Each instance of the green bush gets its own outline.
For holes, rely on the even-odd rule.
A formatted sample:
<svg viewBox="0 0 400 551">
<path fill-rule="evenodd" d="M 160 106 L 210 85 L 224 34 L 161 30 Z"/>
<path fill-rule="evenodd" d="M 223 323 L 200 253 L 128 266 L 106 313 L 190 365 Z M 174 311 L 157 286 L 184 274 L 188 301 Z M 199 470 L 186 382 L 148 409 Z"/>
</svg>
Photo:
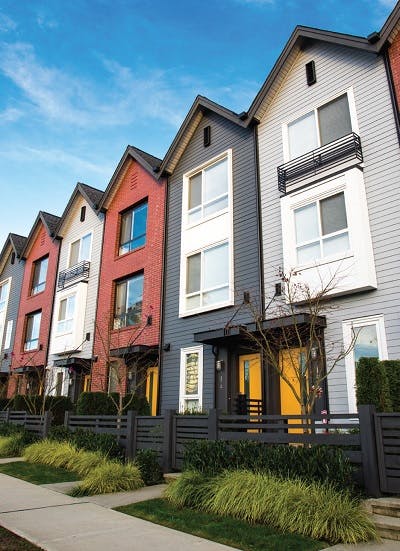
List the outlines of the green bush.
<svg viewBox="0 0 400 551">
<path fill-rule="evenodd" d="M 46 411 L 50 410 L 53 416 L 52 425 L 63 425 L 65 412 L 73 410 L 73 405 L 71 399 L 65 396 L 45 396 L 44 409 Z M 37 415 L 41 414 L 43 410 L 43 395 L 37 395 L 30 396 L 20 395 L 15 395 L 12 401 L 12 405 L 11 409 L 15 411 L 26 411 L 30 414 Z"/>
<path fill-rule="evenodd" d="M 368 404 L 375 405 L 378 412 L 392 412 L 392 406 L 390 396 L 389 382 L 383 362 L 380 362 L 378 358 L 367 358 L 363 357 L 359 359 L 356 368 L 356 389 L 357 405 Z"/>
<path fill-rule="evenodd" d="M 124 458 L 124 450 L 118 443 L 115 435 L 105 433 L 97 434 L 90 430 L 86 429 L 77 429 L 76 431 L 72 431 L 63 426 L 56 426 L 50 430 L 48 437 L 50 440 L 61 441 L 67 441 L 73 444 L 78 448 L 88 451 L 100 451 L 104 456 L 121 460 Z"/>
<path fill-rule="evenodd" d="M 128 411 L 136 411 L 138 415 L 145 416 L 150 415 L 150 406 L 146 398 L 146 397 L 133 394 L 128 394 L 123 398 L 124 414 Z"/>
<path fill-rule="evenodd" d="M 219 441 L 193 440 L 185 446 L 183 465 L 184 470 L 196 470 L 208 476 L 213 476 L 227 470 L 247 469 L 253 471 L 269 472 L 272 474 L 286 478 L 300 478 L 306 481 L 325 481 L 340 487 L 347 487 L 351 484 L 352 466 L 342 450 L 332 446 L 297 447 L 284 445 L 268 445 L 263 443 L 251 441 Z"/>
<path fill-rule="evenodd" d="M 71 441 L 72 439 L 73 432 L 63 425 L 59 425 L 57 426 L 53 426 L 51 427 L 49 432 L 48 437 L 50 440 L 59 441 Z"/>
<path fill-rule="evenodd" d="M 16 433 L 19 433 L 24 430 L 21 426 L 13 423 L 7 422 L 1 422 L 0 425 L 0 435 L 5 436 L 9 436 Z"/>
<path fill-rule="evenodd" d="M 354 543 L 377 538 L 375 526 L 362 506 L 347 493 L 338 491 L 328 484 L 318 483 L 309 483 L 299 480 L 287 480 L 264 473 L 255 473 L 248 471 L 235 471 L 224 473 L 213 479 L 202 478 L 200 474 L 188 472 L 167 487 L 165 495 L 174 505 L 198 508 L 217 515 L 230 516 L 252 523 L 260 523 L 270 525 L 285 532 L 295 533 L 318 539 L 326 540 L 332 543 Z"/>
<path fill-rule="evenodd" d="M 14 457 L 21 456 L 26 446 L 32 444 L 37 438 L 35 435 L 27 433 L 26 431 L 15 433 L 9 436 L 0 436 L 0 457 Z"/>
<path fill-rule="evenodd" d="M 142 478 L 146 486 L 154 485 L 160 483 L 163 477 L 162 472 L 158 460 L 158 455 L 154 450 L 150 449 L 145 449 L 141 450 L 138 450 L 136 454 L 134 463 L 136 464 L 139 469 Z"/>
<path fill-rule="evenodd" d="M 119 403 L 119 393 L 112 393 L 112 395 L 102 392 L 83 392 L 78 399 L 76 411 L 77 411 L 77 415 L 116 415 L 118 412 L 117 404 Z M 122 401 L 124 409 L 123 414 L 130 410 L 134 410 L 140 415 L 150 415 L 150 408 L 146 398 L 131 394 L 127 394 Z"/>
<path fill-rule="evenodd" d="M 388 380 L 390 397 L 391 401 L 392 409 L 395 412 L 400 412 L 400 360 L 385 360 L 380 363 L 385 367 L 386 375 Z"/>
<path fill-rule="evenodd" d="M 141 478 L 139 470 L 135 465 L 131 464 L 123 465 L 116 462 L 106 461 L 90 471 L 82 482 L 72 491 L 71 495 L 75 496 L 90 495 L 134 490 L 143 486 L 143 482 Z"/>
</svg>

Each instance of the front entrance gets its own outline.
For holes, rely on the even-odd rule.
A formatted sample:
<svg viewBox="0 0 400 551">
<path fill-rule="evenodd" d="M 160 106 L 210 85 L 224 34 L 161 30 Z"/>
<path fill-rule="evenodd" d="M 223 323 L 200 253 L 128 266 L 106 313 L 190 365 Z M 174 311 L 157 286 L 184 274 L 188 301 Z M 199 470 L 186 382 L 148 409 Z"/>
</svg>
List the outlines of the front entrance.
<svg viewBox="0 0 400 551">
<path fill-rule="evenodd" d="M 262 371 L 260 354 L 248 354 L 239 356 L 239 392 L 246 397 L 247 413 L 260 415 L 263 411 L 262 402 Z"/>
<path fill-rule="evenodd" d="M 159 377 L 158 367 L 151 367 L 147 369 L 146 384 L 146 398 L 149 403 L 150 407 L 150 414 L 154 417 L 157 413 L 158 387 L 158 375 Z"/>
<path fill-rule="evenodd" d="M 300 375 L 306 368 L 304 348 L 295 348 L 282 350 L 281 349 L 279 357 L 281 371 L 290 382 L 299 397 L 301 395 L 300 380 Z M 280 376 L 280 389 L 281 411 L 281 415 L 292 415 L 301 414 L 301 406 L 299 402 L 296 398 L 290 385 Z M 299 423 L 300 420 L 293 419 L 295 420 L 289 420 L 289 423 Z M 291 432 L 302 432 L 302 429 L 292 429 Z"/>
</svg>

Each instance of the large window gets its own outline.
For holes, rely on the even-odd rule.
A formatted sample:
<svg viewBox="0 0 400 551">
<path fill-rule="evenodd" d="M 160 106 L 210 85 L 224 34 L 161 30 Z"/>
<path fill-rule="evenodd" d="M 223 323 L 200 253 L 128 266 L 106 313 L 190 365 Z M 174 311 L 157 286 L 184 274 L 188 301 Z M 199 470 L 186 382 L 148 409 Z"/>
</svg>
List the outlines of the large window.
<svg viewBox="0 0 400 551">
<path fill-rule="evenodd" d="M 203 376 L 203 350 L 201 345 L 196 347 L 181 349 L 180 389 L 179 408 L 181 412 L 186 411 L 196 412 L 202 410 L 202 390 L 203 384 L 202 380 Z"/>
<path fill-rule="evenodd" d="M 350 248 L 346 209 L 344 191 L 326 198 L 313 202 L 294 211 L 296 240 L 297 262 L 300 265 L 316 261 L 320 259 L 346 252 Z"/>
<path fill-rule="evenodd" d="M 24 350 L 27 351 L 34 350 L 38 349 L 39 345 L 39 337 L 41 318 L 41 312 L 35 312 L 37 313 L 29 314 L 26 318 L 26 322 L 25 341 Z"/>
<path fill-rule="evenodd" d="M 143 282 L 144 278 L 143 274 L 139 274 L 116 284 L 116 294 L 114 318 L 114 329 L 117 329 L 129 326 L 137 325 L 141 322 L 143 291 Z"/>
<path fill-rule="evenodd" d="M 0 348 L 1 348 L 4 329 L 7 309 L 10 285 L 10 280 L 5 280 L 0 285 Z M 9 348 L 6 345 L 5 348 Z"/>
<path fill-rule="evenodd" d="M 346 93 L 304 115 L 287 125 L 289 152 L 290 159 L 293 159 L 338 139 L 352 132 L 352 126 L 348 98 L 348 94 Z"/>
<path fill-rule="evenodd" d="M 46 257 L 36 261 L 33 265 L 33 274 L 31 294 L 33 295 L 38 293 L 44 291 L 46 283 L 47 272 L 48 266 L 48 257 Z"/>
<path fill-rule="evenodd" d="M 209 248 L 194 254 L 187 257 L 186 276 L 186 310 L 190 310 L 216 304 L 223 303 L 229 300 L 229 247 L 228 242 Z"/>
<path fill-rule="evenodd" d="M 57 325 L 57 333 L 59 334 L 66 333 L 71 333 L 73 326 L 75 308 L 76 296 L 74 295 L 70 295 L 60 301 L 59 305 Z"/>
<path fill-rule="evenodd" d="M 72 243 L 70 247 L 69 267 L 73 267 L 81 262 L 86 260 L 90 260 L 91 252 L 91 246 L 92 234 L 90 233 Z"/>
<path fill-rule="evenodd" d="M 121 255 L 133 250 L 144 245 L 146 240 L 146 227 L 148 206 L 146 202 L 126 212 L 121 215 L 121 228 L 119 254 Z"/>
<path fill-rule="evenodd" d="M 187 212 L 187 223 L 192 224 L 210 216 L 228 207 L 228 158 L 223 158 L 188 177 Z"/>
<path fill-rule="evenodd" d="M 384 319 L 384 315 L 376 315 L 347 321 L 343 322 L 344 347 L 347 348 L 353 344 L 352 350 L 346 357 L 346 372 L 348 392 L 349 412 L 352 413 L 356 411 L 355 376 L 355 372 L 358 362 L 361 357 L 375 357 L 381 360 L 388 358 L 385 332 Z"/>
</svg>

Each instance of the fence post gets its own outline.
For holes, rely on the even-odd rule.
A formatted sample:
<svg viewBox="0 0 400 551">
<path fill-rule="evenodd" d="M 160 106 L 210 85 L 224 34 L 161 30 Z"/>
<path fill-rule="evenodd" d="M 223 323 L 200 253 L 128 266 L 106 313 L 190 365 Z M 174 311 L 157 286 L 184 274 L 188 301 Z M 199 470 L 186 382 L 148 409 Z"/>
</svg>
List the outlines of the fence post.
<svg viewBox="0 0 400 551">
<path fill-rule="evenodd" d="M 9 407 L 6 411 L 5 422 L 9 423 L 7 422 L 9 422 L 10 415 L 10 411 Z"/>
<path fill-rule="evenodd" d="M 380 497 L 381 495 L 379 479 L 379 472 L 378 467 L 376 446 L 380 444 L 376 443 L 376 438 L 374 422 L 374 414 L 377 412 L 375 406 L 369 405 L 358 405 L 360 429 L 360 439 L 362 458 L 362 464 L 365 488 L 369 496 L 376 497 Z"/>
<path fill-rule="evenodd" d="M 68 429 L 69 421 L 70 411 L 66 410 L 64 416 L 64 427 Z"/>
<path fill-rule="evenodd" d="M 127 413 L 127 423 L 126 446 L 126 459 L 134 459 L 136 452 L 136 420 L 137 412 L 129 410 Z"/>
<path fill-rule="evenodd" d="M 209 410 L 208 419 L 208 440 L 212 440 L 213 441 L 218 440 L 218 425 L 219 411 L 216 409 L 211 409 Z"/>
<path fill-rule="evenodd" d="M 42 437 L 45 438 L 47 437 L 50 429 L 51 428 L 52 414 L 50 410 L 49 410 L 44 413 L 43 420 L 42 433 Z"/>
<path fill-rule="evenodd" d="M 162 464 L 163 472 L 167 473 L 171 471 L 172 465 L 172 458 L 173 438 L 175 437 L 173 427 L 173 423 L 175 412 L 175 410 L 166 410 L 164 414 L 163 446 L 162 453 Z"/>
</svg>

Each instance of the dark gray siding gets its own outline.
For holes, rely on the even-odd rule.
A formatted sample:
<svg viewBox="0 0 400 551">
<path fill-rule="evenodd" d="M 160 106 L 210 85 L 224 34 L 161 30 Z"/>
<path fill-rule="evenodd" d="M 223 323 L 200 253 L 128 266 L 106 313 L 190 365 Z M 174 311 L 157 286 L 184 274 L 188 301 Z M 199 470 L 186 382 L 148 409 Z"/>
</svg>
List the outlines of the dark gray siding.
<svg viewBox="0 0 400 551">
<path fill-rule="evenodd" d="M 255 163 L 253 130 L 242 128 L 214 113 L 204 116 L 189 143 L 168 183 L 168 202 L 165 285 L 163 334 L 162 343 L 170 343 L 170 350 L 162 353 L 161 376 L 161 409 L 178 408 L 180 365 L 180 349 L 199 344 L 193 342 L 193 333 L 201 331 L 223 328 L 231 318 L 237 306 L 224 308 L 179 319 L 179 287 L 180 269 L 182 196 L 183 174 L 230 148 L 233 155 L 233 238 L 235 302 L 238 306 L 242 301 L 244 290 L 249 291 L 254 299 L 258 300 L 260 291 L 259 267 L 256 170 Z M 214 406 L 214 359 L 210 345 L 204 345 L 203 408 L 207 409 Z M 208 147 L 203 147 L 203 128 L 211 124 L 212 144 Z M 235 318 L 235 324 L 250 320 L 248 314 L 240 312 Z"/>
<path fill-rule="evenodd" d="M 3 270 L 0 275 L 0 282 L 11 277 L 11 283 L 5 323 L 3 337 L 1 344 L 1 358 L 0 367 L 2 371 L 8 370 L 11 362 L 11 353 L 13 348 L 20 298 L 25 262 L 15 259 L 14 264 L 11 264 L 11 250 Z M 10 347 L 6 349 L 4 347 L 6 336 L 7 325 L 9 320 L 13 320 L 13 327 L 11 337 Z M 7 358 L 3 359 L 6 352 Z"/>
</svg>

